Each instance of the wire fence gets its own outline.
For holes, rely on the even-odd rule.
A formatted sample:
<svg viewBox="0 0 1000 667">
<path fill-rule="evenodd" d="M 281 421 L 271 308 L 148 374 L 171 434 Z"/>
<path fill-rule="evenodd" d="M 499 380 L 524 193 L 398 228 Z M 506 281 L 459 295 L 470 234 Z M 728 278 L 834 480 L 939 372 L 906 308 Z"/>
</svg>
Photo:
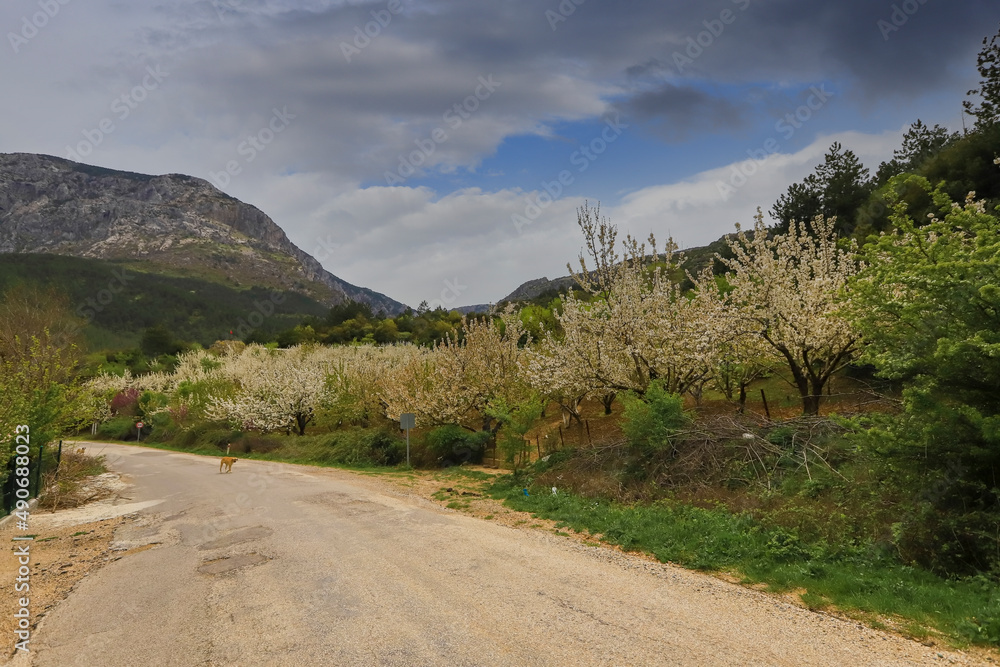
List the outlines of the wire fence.
<svg viewBox="0 0 1000 667">
<path fill-rule="evenodd" d="M 41 483 L 44 473 L 57 469 L 61 461 L 63 441 L 60 439 L 57 446 L 53 443 L 39 445 L 36 454 L 30 457 L 29 466 L 29 475 L 28 498 L 37 498 L 41 490 Z M 2 516 L 9 515 L 13 510 L 17 502 L 16 490 L 21 487 L 16 486 L 16 456 L 10 456 L 6 469 L 2 471 L 3 478 L 2 487 Z"/>
</svg>

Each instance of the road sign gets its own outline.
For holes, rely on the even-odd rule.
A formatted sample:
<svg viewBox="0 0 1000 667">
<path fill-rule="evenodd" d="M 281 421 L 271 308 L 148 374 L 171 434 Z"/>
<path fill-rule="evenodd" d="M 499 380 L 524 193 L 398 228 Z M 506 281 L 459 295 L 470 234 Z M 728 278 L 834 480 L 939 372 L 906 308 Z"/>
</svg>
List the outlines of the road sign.
<svg viewBox="0 0 1000 667">
<path fill-rule="evenodd" d="M 140 429 L 144 427 L 144 423 L 142 422 L 137 422 L 136 425 L 137 428 Z"/>
<path fill-rule="evenodd" d="M 410 454 L 409 431 L 410 429 L 415 428 L 415 413 L 402 413 L 400 416 L 400 428 L 406 430 L 406 441 L 407 463 L 408 467 L 410 464 Z"/>
</svg>

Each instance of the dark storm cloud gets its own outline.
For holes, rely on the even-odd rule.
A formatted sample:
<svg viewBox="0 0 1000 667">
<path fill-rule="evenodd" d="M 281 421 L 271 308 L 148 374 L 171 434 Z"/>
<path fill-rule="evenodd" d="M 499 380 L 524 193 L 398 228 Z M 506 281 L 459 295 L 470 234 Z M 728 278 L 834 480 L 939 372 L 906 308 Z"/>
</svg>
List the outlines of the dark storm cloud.
<svg viewBox="0 0 1000 667">
<path fill-rule="evenodd" d="M 955 67 L 970 67 L 982 38 L 996 33 L 1000 17 L 1000 4 L 985 0 L 892 0 L 839 0 L 835 2 L 804 2 L 800 0 L 731 0 L 676 8 L 664 5 L 642 9 L 643 31 L 621 37 L 644 45 L 656 41 L 645 37 L 645 30 L 662 30 L 659 48 L 646 51 L 625 69 L 626 76 L 686 77 L 732 83 L 784 80 L 803 83 L 845 76 L 852 78 L 861 94 L 872 99 L 918 94 L 954 80 Z M 619 11 L 602 6 L 599 11 Z M 725 11 L 729 21 L 720 21 Z"/>
<path fill-rule="evenodd" d="M 651 121 L 656 133 L 670 141 L 683 140 L 696 131 L 718 132 L 723 130 L 728 131 L 742 127 L 744 122 L 740 109 L 731 101 L 692 87 L 665 84 L 657 89 L 638 93 L 619 106 L 622 112 L 641 121 Z"/>
</svg>

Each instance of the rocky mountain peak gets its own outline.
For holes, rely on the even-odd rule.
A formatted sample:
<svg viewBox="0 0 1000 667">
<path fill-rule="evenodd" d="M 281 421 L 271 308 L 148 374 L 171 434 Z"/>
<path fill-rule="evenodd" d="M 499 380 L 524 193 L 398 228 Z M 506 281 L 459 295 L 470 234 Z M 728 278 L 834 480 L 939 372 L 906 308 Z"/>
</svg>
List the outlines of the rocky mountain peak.
<svg viewBox="0 0 1000 667">
<path fill-rule="evenodd" d="M 141 262 L 147 269 L 206 276 L 240 286 L 257 285 L 301 291 L 331 305 L 350 299 L 369 304 L 375 312 L 400 313 L 406 306 L 374 291 L 352 285 L 325 270 L 318 261 L 293 244 L 281 228 L 259 209 L 225 194 L 203 179 L 181 174 L 151 175 L 108 169 L 46 155 L 17 153 L 0 155 L 0 253 L 46 253 Z"/>
</svg>

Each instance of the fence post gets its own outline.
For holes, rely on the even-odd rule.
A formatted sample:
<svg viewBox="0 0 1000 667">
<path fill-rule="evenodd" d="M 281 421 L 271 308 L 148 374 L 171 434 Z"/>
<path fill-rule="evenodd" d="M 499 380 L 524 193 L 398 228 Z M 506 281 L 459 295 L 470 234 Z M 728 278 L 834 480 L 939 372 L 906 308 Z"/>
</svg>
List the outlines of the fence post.
<svg viewBox="0 0 1000 667">
<path fill-rule="evenodd" d="M 58 476 L 59 470 L 61 463 L 61 457 L 63 445 L 63 441 L 61 439 L 59 442 L 59 447 L 57 453 L 56 476 Z"/>
<path fill-rule="evenodd" d="M 43 459 L 42 459 L 44 447 L 44 443 L 39 444 L 38 461 L 36 470 L 35 489 L 34 497 L 37 498 L 40 492 L 41 474 Z"/>
</svg>

